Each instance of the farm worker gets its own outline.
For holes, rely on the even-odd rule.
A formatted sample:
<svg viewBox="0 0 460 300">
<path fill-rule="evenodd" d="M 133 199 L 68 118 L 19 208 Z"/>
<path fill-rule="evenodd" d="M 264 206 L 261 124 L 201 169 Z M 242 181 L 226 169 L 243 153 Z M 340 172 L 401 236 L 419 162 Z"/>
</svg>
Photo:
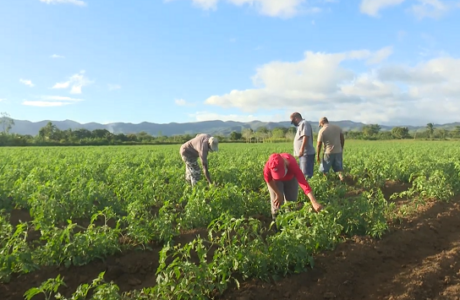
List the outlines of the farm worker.
<svg viewBox="0 0 460 300">
<path fill-rule="evenodd" d="M 293 144 L 294 150 L 294 156 L 298 157 L 298 163 L 303 173 L 307 178 L 307 179 L 312 177 L 314 172 L 315 156 L 315 148 L 313 142 L 313 131 L 310 123 L 303 119 L 300 113 L 296 112 L 290 115 L 291 123 L 292 124 L 297 127 L 296 135 L 295 135 Z"/>
<path fill-rule="evenodd" d="M 339 126 L 333 124 L 329 124 L 327 117 L 322 117 L 319 122 L 319 127 L 321 128 L 318 134 L 317 141 L 317 148 L 316 152 L 317 156 L 317 162 L 320 163 L 320 172 L 326 175 L 329 171 L 332 166 L 334 172 L 338 173 L 340 180 L 343 181 L 344 179 L 342 174 L 343 168 L 343 159 L 344 137 L 342 130 Z M 320 161 L 320 155 L 321 149 L 324 144 L 324 151 L 322 159 Z"/>
<path fill-rule="evenodd" d="M 276 214 L 280 206 L 284 204 L 285 201 L 297 201 L 298 195 L 298 189 L 299 185 L 310 200 L 315 211 L 319 212 L 323 207 L 316 201 L 311 188 L 305 178 L 294 157 L 287 153 L 276 153 L 271 155 L 265 165 L 263 173 L 269 190 L 271 201 L 271 211 L 273 219 L 276 219 Z"/>
<path fill-rule="evenodd" d="M 212 184 L 208 169 L 208 162 L 207 158 L 209 151 L 214 152 L 218 152 L 218 139 L 208 134 L 198 134 L 196 137 L 188 141 L 181 146 L 180 151 L 181 157 L 185 164 L 186 168 L 186 172 L 185 177 L 188 182 L 193 186 L 201 179 L 201 171 L 197 161 L 200 157 L 203 170 L 206 178 L 209 184 Z"/>
</svg>

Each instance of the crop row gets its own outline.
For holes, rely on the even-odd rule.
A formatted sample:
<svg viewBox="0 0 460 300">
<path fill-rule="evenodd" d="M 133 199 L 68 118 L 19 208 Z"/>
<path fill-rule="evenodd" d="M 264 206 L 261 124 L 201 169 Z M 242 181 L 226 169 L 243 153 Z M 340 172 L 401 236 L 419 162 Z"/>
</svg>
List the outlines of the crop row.
<svg viewBox="0 0 460 300">
<path fill-rule="evenodd" d="M 0 280 L 7 283 L 13 274 L 33 272 L 42 267 L 51 265 L 78 266 L 133 248 L 149 248 L 153 243 L 163 245 L 157 275 L 157 283 L 154 287 L 122 293 L 112 283 L 104 283 L 101 276 L 93 285 L 82 286 L 71 299 L 85 299 L 81 289 L 97 287 L 102 297 L 128 298 L 200 299 L 218 295 L 231 283 L 250 278 L 266 279 L 302 271 L 313 264 L 313 254 L 332 248 L 345 237 L 358 234 L 378 237 L 386 232 L 388 219 L 394 217 L 395 205 L 384 197 L 380 188 L 389 180 L 407 183 L 412 187 L 399 196 L 428 198 L 447 200 L 460 192 L 460 142 L 351 142 L 346 145 L 344 156 L 345 169 L 354 186 L 341 184 L 331 176 L 327 178 L 319 174 L 310 179 L 310 183 L 317 198 L 326 207 L 322 213 L 314 213 L 308 204 L 299 209 L 296 204 L 286 204 L 277 222 L 282 231 L 275 233 L 269 228 L 270 224 L 254 217 L 269 216 L 268 192 L 261 171 L 267 158 L 273 152 L 290 152 L 291 144 L 223 145 L 218 153 L 212 153 L 209 159 L 211 175 L 218 184 L 208 188 L 203 181 L 193 189 L 184 182 L 184 167 L 175 146 L 147 147 L 51 148 L 0 148 L 4 163 L 0 170 Z M 207 228 L 208 235 L 199 237 L 185 245 L 174 245 L 174 239 L 184 231 L 195 228 Z M 31 297 L 35 293 L 53 294 L 54 287 L 62 283 L 61 277 L 50 280 L 29 293 Z M 15 210 L 29 211 L 32 221 L 12 226 L 9 215 Z M 354 197 L 346 196 L 351 189 L 364 191 Z M 303 202 L 305 197 L 299 194 Z"/>
</svg>

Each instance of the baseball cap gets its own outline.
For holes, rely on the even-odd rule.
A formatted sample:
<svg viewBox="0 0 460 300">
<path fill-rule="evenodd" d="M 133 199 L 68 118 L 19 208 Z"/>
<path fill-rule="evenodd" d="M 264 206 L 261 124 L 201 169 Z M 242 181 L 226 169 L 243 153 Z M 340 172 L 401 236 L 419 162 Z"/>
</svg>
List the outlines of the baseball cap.
<svg viewBox="0 0 460 300">
<path fill-rule="evenodd" d="M 218 139 L 214 137 L 209 138 L 209 141 L 208 141 L 212 151 L 215 152 L 219 151 L 218 150 Z"/>
<path fill-rule="evenodd" d="M 269 158 L 268 162 L 268 166 L 271 172 L 271 174 L 274 180 L 278 180 L 284 178 L 285 174 L 285 166 L 284 161 L 281 155 L 276 153 L 277 154 L 272 154 Z"/>
</svg>

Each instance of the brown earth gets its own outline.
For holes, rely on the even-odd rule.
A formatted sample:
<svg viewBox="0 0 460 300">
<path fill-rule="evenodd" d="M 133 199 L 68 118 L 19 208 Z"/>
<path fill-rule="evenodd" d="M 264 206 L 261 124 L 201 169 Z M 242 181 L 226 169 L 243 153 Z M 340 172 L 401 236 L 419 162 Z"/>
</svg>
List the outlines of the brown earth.
<svg viewBox="0 0 460 300">
<path fill-rule="evenodd" d="M 390 299 L 394 300 L 411 299 L 460 299 L 460 198 L 450 203 L 430 202 L 419 208 L 418 214 L 393 227 L 391 232 L 378 241 L 367 238 L 356 237 L 340 245 L 333 251 L 324 253 L 315 258 L 315 267 L 305 273 L 293 275 L 275 282 L 265 282 L 253 280 L 242 283 L 239 290 L 235 288 L 226 291 L 219 299 L 224 300 L 230 299 L 243 300 L 262 299 L 266 300 L 277 299 Z"/>
<path fill-rule="evenodd" d="M 391 231 L 378 241 L 367 238 L 356 237 L 338 246 L 336 250 L 316 256 L 314 268 L 305 273 L 292 275 L 277 282 L 270 283 L 253 280 L 242 283 L 240 289 L 231 288 L 218 299 L 235 299 L 239 300 L 260 299 L 398 299 L 460 299 L 460 198 L 448 203 L 430 202 L 419 208 L 417 214 L 404 220 L 402 224 L 393 224 Z M 23 293 L 32 287 L 36 287 L 49 278 L 54 278 L 60 273 L 68 287 L 62 287 L 59 291 L 68 297 L 81 284 L 90 282 L 101 272 L 106 271 L 105 279 L 114 281 L 122 291 L 126 291 L 155 285 L 160 247 L 154 245 L 152 251 L 130 251 L 109 257 L 104 261 L 95 261 L 83 267 L 46 267 L 30 274 L 12 277 L 10 283 L 0 285 L 0 299 L 10 300 L 23 299 Z M 409 185 L 395 182 L 388 182 L 382 189 L 386 199 L 395 192 L 400 192 L 408 189 Z M 202 229 L 183 233 L 174 242 L 183 244 L 193 240 L 197 235 L 206 236 L 206 230 Z M 16 225 L 19 220 L 30 221 L 30 217 L 26 211 L 17 211 L 12 214 L 11 223 Z M 37 296 L 32 299 L 44 299 Z"/>
<path fill-rule="evenodd" d="M 50 278 L 54 278 L 60 274 L 63 278 L 66 286 L 62 286 L 58 291 L 65 296 L 70 296 L 80 284 L 90 283 L 102 272 L 106 272 L 104 277 L 106 281 L 112 281 L 117 284 L 122 292 L 137 289 L 154 286 L 156 283 L 156 272 L 159 266 L 159 253 L 163 246 L 152 246 L 152 250 L 132 250 L 108 257 L 105 261 L 94 261 L 91 263 L 81 267 L 72 266 L 68 268 L 62 267 L 45 267 L 30 274 L 18 275 L 14 275 L 8 284 L 0 283 L 0 300 L 20 300 L 24 299 L 23 294 L 29 289 L 33 287 L 37 287 L 43 282 Z M 191 230 L 193 231 L 184 232 L 178 237 L 174 239 L 174 243 L 183 245 L 192 241 L 198 236 L 205 238 L 208 234 L 206 229 Z M 45 299 L 41 295 L 37 295 L 32 299 L 36 300 Z"/>
</svg>

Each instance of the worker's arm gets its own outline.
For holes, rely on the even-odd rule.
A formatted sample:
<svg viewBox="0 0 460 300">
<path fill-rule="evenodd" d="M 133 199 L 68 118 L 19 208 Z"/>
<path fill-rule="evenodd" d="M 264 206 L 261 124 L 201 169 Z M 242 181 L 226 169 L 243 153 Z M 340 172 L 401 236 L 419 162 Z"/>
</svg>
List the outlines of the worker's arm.
<svg viewBox="0 0 460 300">
<path fill-rule="evenodd" d="M 316 153 L 317 157 L 317 161 L 319 164 L 320 160 L 320 154 L 322 147 L 322 142 L 318 141 L 317 144 Z"/>
<path fill-rule="evenodd" d="M 344 146 L 345 141 L 343 133 L 341 131 L 340 135 L 340 139 L 342 150 L 343 152 Z"/>
</svg>

